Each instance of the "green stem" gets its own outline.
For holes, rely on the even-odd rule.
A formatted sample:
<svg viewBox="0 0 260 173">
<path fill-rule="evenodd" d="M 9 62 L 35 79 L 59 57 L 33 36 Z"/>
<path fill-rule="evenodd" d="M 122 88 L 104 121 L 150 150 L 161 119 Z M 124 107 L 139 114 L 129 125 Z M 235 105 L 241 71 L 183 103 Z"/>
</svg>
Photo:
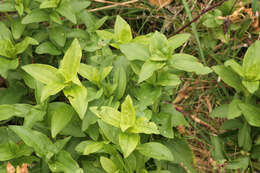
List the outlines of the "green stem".
<svg viewBox="0 0 260 173">
<path fill-rule="evenodd" d="M 201 46 L 198 33 L 196 27 L 195 23 L 192 23 L 191 25 L 192 27 L 192 31 L 193 33 L 198 46 L 200 57 L 201 57 L 204 64 L 205 65 L 207 65 L 205 58 L 204 53 Z M 192 18 L 191 12 L 187 3 L 186 0 L 182 0 L 182 4 L 183 2 L 184 7 L 189 19 L 189 21 L 190 21 L 194 20 Z"/>
</svg>

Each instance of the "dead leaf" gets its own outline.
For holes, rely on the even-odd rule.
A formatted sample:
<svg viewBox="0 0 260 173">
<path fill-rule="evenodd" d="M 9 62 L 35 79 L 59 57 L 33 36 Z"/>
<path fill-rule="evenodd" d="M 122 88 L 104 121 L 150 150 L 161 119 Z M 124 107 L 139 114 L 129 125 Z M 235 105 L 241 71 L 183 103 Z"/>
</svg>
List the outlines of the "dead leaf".
<svg viewBox="0 0 260 173">
<path fill-rule="evenodd" d="M 180 91 L 179 91 L 177 96 L 173 102 L 173 104 L 176 104 L 180 102 L 181 100 L 186 99 L 189 97 L 189 93 L 193 88 L 188 86 L 191 85 L 187 82 L 186 82 Z"/>
<path fill-rule="evenodd" d="M 160 8 L 162 8 L 171 3 L 173 0 L 149 0 L 150 4 L 151 4 Z"/>
</svg>

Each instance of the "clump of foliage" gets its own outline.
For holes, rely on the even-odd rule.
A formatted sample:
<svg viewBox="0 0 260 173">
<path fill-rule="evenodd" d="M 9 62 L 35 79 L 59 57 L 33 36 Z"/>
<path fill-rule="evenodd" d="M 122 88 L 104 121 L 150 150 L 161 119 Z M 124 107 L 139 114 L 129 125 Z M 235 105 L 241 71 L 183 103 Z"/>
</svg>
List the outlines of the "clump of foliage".
<svg viewBox="0 0 260 173">
<path fill-rule="evenodd" d="M 1 68 L 0 75 L 4 78 L 6 87 L 0 91 L 0 119 L 1 123 L 0 132 L 1 139 L 0 146 L 0 171 L 4 173 L 7 162 L 15 166 L 24 163 L 30 164 L 30 172 L 62 172 L 69 173 L 74 172 L 81 173 L 85 172 L 132 173 L 186 171 L 195 172 L 193 161 L 193 155 L 185 140 L 175 129 L 179 126 L 189 126 L 183 115 L 179 112 L 169 103 L 174 95 L 172 90 L 182 83 L 178 76 L 186 72 L 193 72 L 199 75 L 204 75 L 213 71 L 209 68 L 204 66 L 192 55 L 181 53 L 176 53 L 175 49 L 179 47 L 189 39 L 190 34 L 179 34 L 168 39 L 160 31 L 133 38 L 131 28 L 123 18 L 117 16 L 113 30 L 99 30 L 107 18 L 98 19 L 86 10 L 91 2 L 82 0 L 60 1 L 53 0 L 39 1 L 7 1 L 0 5 L 0 11 L 5 13 L 6 17 L 0 23 L 0 64 Z M 9 15 L 15 11 L 17 15 Z M 180 167 L 179 162 L 186 168 Z"/>
</svg>

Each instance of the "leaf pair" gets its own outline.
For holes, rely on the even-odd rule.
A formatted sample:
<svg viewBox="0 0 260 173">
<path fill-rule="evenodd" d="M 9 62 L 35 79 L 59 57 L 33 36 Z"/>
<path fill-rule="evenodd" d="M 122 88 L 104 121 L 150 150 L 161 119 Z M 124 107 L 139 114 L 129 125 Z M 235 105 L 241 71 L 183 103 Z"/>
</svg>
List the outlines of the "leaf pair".
<svg viewBox="0 0 260 173">
<path fill-rule="evenodd" d="M 87 109 L 87 89 L 82 85 L 77 76 L 77 74 L 80 64 L 81 57 L 82 55 L 81 48 L 77 39 L 75 39 L 69 48 L 66 52 L 64 56 L 59 69 L 56 68 L 49 65 L 39 64 L 33 64 L 27 65 L 22 67 L 25 71 L 37 80 L 41 82 L 46 85 L 42 88 L 41 97 L 41 102 L 45 101 L 49 96 L 54 95 L 63 90 L 64 94 L 69 100 L 71 104 L 76 111 L 79 115 L 82 120 Z"/>
</svg>

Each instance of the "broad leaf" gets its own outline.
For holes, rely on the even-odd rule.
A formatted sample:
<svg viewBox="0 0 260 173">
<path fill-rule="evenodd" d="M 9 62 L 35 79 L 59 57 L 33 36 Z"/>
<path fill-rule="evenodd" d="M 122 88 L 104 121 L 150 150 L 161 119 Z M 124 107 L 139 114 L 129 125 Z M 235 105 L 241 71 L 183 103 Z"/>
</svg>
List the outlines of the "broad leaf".
<svg viewBox="0 0 260 173">
<path fill-rule="evenodd" d="M 93 66 L 81 63 L 79 67 L 79 74 L 90 81 L 91 82 L 92 82 L 96 84 L 98 84 L 100 80 L 99 72 L 97 68 Z"/>
<path fill-rule="evenodd" d="M 55 47 L 51 42 L 47 41 L 42 43 L 36 48 L 35 52 L 38 54 L 45 54 L 56 55 L 60 55 L 62 52 Z"/>
<path fill-rule="evenodd" d="M 75 112 L 71 106 L 67 104 L 63 103 L 59 106 L 51 116 L 51 133 L 53 138 L 55 138 L 58 133 L 62 130 L 63 130 L 66 125 L 68 124 L 75 113 Z"/>
<path fill-rule="evenodd" d="M 23 53 L 27 48 L 29 45 L 38 45 L 38 42 L 34 39 L 30 37 L 26 37 L 24 40 L 15 45 L 16 53 L 17 54 Z"/>
<path fill-rule="evenodd" d="M 43 64 L 30 64 L 22 67 L 23 71 L 24 70 L 33 77 L 37 80 L 38 80 L 43 83 L 46 84 L 59 83 L 63 83 L 63 79 L 64 80 L 62 76 L 56 68 L 49 65 Z"/>
<path fill-rule="evenodd" d="M 244 77 L 242 66 L 235 61 L 236 60 L 230 59 L 232 60 L 229 60 L 225 62 L 225 66 L 229 66 L 233 69 L 232 70 L 236 72 L 239 76 Z"/>
<path fill-rule="evenodd" d="M 170 66 L 177 69 L 189 72 L 194 72 L 199 75 L 204 75 L 212 72 L 212 70 L 208 67 L 203 66 L 194 56 L 186 54 L 181 54 L 182 53 L 178 54 L 174 54 L 170 60 Z"/>
<path fill-rule="evenodd" d="M 29 112 L 32 106 L 31 105 L 23 104 L 15 104 L 11 105 L 10 103 L 10 105 L 6 104 L 2 104 L 1 106 L 0 104 L 0 121 L 9 119 L 10 118 L 14 116 L 23 117 Z"/>
<path fill-rule="evenodd" d="M 119 16 L 117 16 L 115 24 L 115 28 L 114 31 L 118 41 L 121 43 L 127 43 L 131 41 L 132 39 L 132 34 L 131 29 L 129 25 L 124 19 Z"/>
<path fill-rule="evenodd" d="M 160 69 L 166 64 L 164 63 L 155 62 L 148 60 L 142 65 L 142 66 L 139 76 L 138 83 L 140 83 L 151 77 L 155 71 Z"/>
<path fill-rule="evenodd" d="M 129 61 L 137 60 L 146 61 L 150 56 L 149 50 L 147 46 L 145 45 L 144 45 L 137 43 L 131 43 L 127 44 L 123 44 L 119 46 L 121 51 L 122 51 L 122 53 L 126 56 Z"/>
<path fill-rule="evenodd" d="M 72 86 L 66 87 L 63 91 L 65 95 L 69 100 L 72 106 L 78 114 L 81 119 L 84 119 L 85 114 L 87 110 L 88 104 L 87 92 L 87 88 L 84 88 L 86 87 L 74 84 Z"/>
<path fill-rule="evenodd" d="M 142 154 L 148 157 L 153 158 L 159 160 L 164 160 L 173 161 L 173 156 L 170 150 L 164 145 L 160 143 L 154 142 L 150 142 L 148 143 L 142 144 L 137 147 L 137 150 Z"/>
<path fill-rule="evenodd" d="M 140 136 L 137 134 L 124 133 L 120 133 L 119 138 L 119 142 L 120 148 L 121 148 L 124 155 L 124 158 L 127 158 L 135 149 L 139 143 L 140 139 Z"/>
<path fill-rule="evenodd" d="M 136 118 L 136 115 L 132 100 L 130 96 L 128 95 L 123 103 L 122 102 L 121 109 L 121 119 L 120 126 L 123 132 L 129 128 L 130 127 L 134 126 Z"/>
<path fill-rule="evenodd" d="M 12 60 L 11 59 L 1 58 L 0 56 L 0 75 L 5 78 L 7 78 L 8 74 L 9 69 L 10 70 L 13 70 L 17 68 L 19 64 L 19 60 L 17 58 Z"/>
<path fill-rule="evenodd" d="M 71 81 L 76 75 L 78 71 L 80 64 L 82 54 L 80 45 L 77 39 L 75 39 L 72 43 L 68 50 L 66 52 L 61 63 L 61 65 L 60 69 L 65 78 L 66 81 Z"/>
<path fill-rule="evenodd" d="M 66 32 L 64 28 L 62 27 L 56 27 L 52 29 L 49 32 L 49 36 L 51 41 L 61 47 L 65 47 L 64 46 L 66 42 Z"/>
<path fill-rule="evenodd" d="M 182 33 L 184 34 L 178 34 L 168 39 L 168 46 L 169 46 L 171 50 L 173 50 L 179 47 L 184 43 L 190 38 L 190 34 L 186 33 Z"/>
<path fill-rule="evenodd" d="M 3 56 L 9 58 L 16 58 L 16 52 L 15 48 L 13 44 L 10 40 L 0 40 L 0 56 Z"/>
<path fill-rule="evenodd" d="M 76 24 L 77 23 L 76 16 L 73 11 L 69 3 L 70 2 L 64 1 L 62 1 L 62 2 L 56 10 L 59 13 L 63 16 L 67 18 L 69 20 L 74 24 Z"/>
<path fill-rule="evenodd" d="M 240 109 L 241 109 L 244 116 L 248 123 L 252 126 L 260 127 L 260 109 L 258 107 L 248 104 L 239 104 Z"/>
<path fill-rule="evenodd" d="M 242 148 L 246 151 L 250 151 L 252 146 L 251 131 L 251 127 L 247 124 L 249 123 L 245 122 L 244 123 L 243 127 L 239 129 L 238 134 L 238 143 L 239 147 L 244 147 Z"/>
<path fill-rule="evenodd" d="M 48 13 L 47 13 L 44 11 L 37 9 L 32 11 L 29 14 L 23 18 L 22 23 L 23 24 L 37 23 L 47 21 L 49 20 L 49 16 Z"/>
<path fill-rule="evenodd" d="M 139 117 L 141 118 L 137 118 L 134 126 L 128 129 L 129 132 L 133 133 L 137 133 L 154 134 L 159 134 L 159 132 L 158 128 L 154 122 L 150 122 L 147 118 L 143 117 Z"/>
<path fill-rule="evenodd" d="M 242 80 L 242 84 L 246 87 L 244 88 L 248 88 L 246 89 L 252 94 L 258 90 L 259 86 L 259 81 L 250 81 Z"/>
<path fill-rule="evenodd" d="M 56 94 L 62 90 L 64 90 L 62 89 L 66 86 L 64 84 L 60 83 L 50 83 L 52 84 L 48 84 L 44 86 L 41 90 L 40 96 L 40 100 L 41 102 L 45 101 L 48 97 Z"/>
<path fill-rule="evenodd" d="M 21 23 L 21 19 L 18 19 L 14 20 L 11 24 L 11 28 L 14 39 L 19 39 L 23 33 L 26 27 L 27 26 Z"/>
<path fill-rule="evenodd" d="M 114 162 L 110 159 L 109 159 L 106 157 L 101 156 L 100 159 L 101 164 L 104 170 L 108 173 L 116 173 L 117 169 L 118 169 Z"/>
</svg>

